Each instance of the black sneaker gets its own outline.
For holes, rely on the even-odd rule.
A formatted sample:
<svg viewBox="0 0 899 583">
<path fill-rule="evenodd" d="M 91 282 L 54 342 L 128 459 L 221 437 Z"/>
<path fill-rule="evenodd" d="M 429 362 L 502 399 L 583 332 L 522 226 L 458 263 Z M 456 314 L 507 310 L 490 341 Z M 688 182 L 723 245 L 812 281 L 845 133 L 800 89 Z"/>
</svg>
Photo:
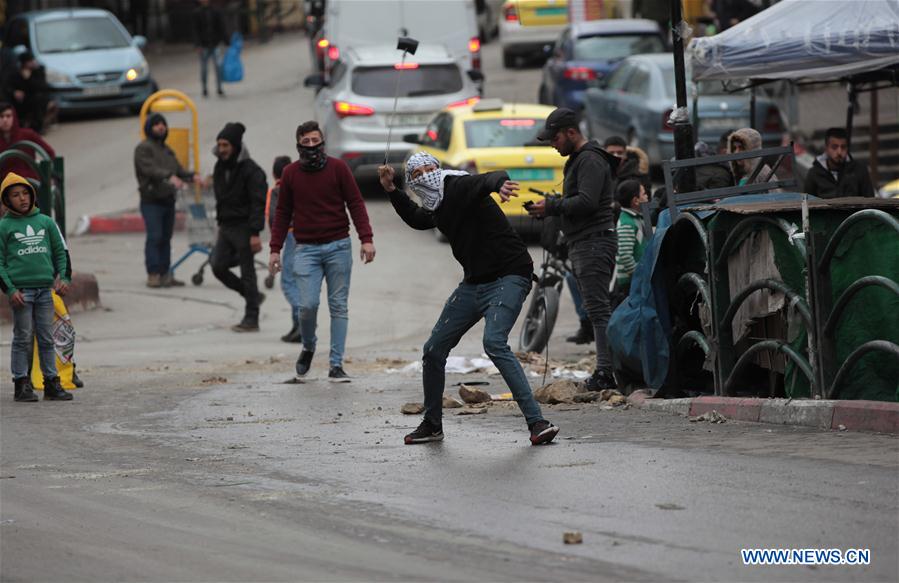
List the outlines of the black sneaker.
<svg viewBox="0 0 899 583">
<path fill-rule="evenodd" d="M 441 426 L 435 425 L 425 418 L 421 423 L 416 430 L 408 434 L 404 438 L 404 443 L 408 445 L 411 444 L 425 443 L 438 441 L 442 441 L 444 437 Z"/>
<path fill-rule="evenodd" d="M 541 420 L 529 425 L 530 435 L 530 440 L 533 445 L 539 445 L 548 443 L 552 441 L 559 431 L 559 428 L 546 420 Z"/>
<path fill-rule="evenodd" d="M 232 331 L 240 333 L 249 332 L 258 332 L 259 330 L 258 320 L 253 318 L 244 317 L 241 322 L 231 327 Z"/>
<path fill-rule="evenodd" d="M 332 366 L 329 371 L 328 377 L 330 382 L 335 383 L 351 383 L 351 377 L 345 372 L 341 366 Z"/>
<path fill-rule="evenodd" d="M 284 335 L 280 338 L 282 342 L 291 343 L 302 343 L 302 337 L 300 327 L 298 324 L 294 324 L 290 331 L 289 331 Z"/>
<path fill-rule="evenodd" d="M 589 391 L 600 391 L 609 389 L 614 390 L 619 389 L 611 371 L 597 369 L 586 381 L 586 389 Z"/>
<path fill-rule="evenodd" d="M 298 377 L 302 377 L 306 375 L 311 367 L 311 363 L 315 352 L 308 351 L 304 349 L 301 352 L 296 362 L 295 369 Z"/>
</svg>

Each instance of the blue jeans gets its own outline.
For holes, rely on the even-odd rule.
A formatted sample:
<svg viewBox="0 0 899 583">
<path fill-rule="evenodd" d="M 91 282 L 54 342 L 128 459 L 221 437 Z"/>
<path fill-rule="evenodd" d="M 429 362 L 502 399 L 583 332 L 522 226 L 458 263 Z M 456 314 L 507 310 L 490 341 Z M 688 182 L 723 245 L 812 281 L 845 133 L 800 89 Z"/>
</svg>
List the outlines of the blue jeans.
<svg viewBox="0 0 899 583">
<path fill-rule="evenodd" d="M 145 264 L 147 273 L 164 275 L 170 271 L 171 259 L 171 242 L 175 219 L 175 202 L 165 203 L 154 203 L 141 201 L 140 209 L 145 225 L 146 234 L 145 249 Z"/>
<path fill-rule="evenodd" d="M 54 309 L 51 288 L 29 288 L 20 290 L 25 300 L 25 306 L 13 309 L 14 328 L 11 355 L 11 372 L 14 379 L 27 378 L 29 374 L 29 366 L 32 355 L 31 347 L 34 337 L 37 336 L 40 366 L 44 379 L 57 378 L 56 357 L 53 334 Z"/>
<path fill-rule="evenodd" d="M 583 300 L 578 287 L 576 278 L 573 271 L 569 271 L 566 275 L 565 281 L 570 293 L 577 315 L 580 321 L 587 321 L 589 318 L 583 306 Z"/>
<path fill-rule="evenodd" d="M 511 391 L 528 424 L 543 419 L 540 407 L 534 398 L 525 374 L 519 362 L 508 345 L 508 338 L 531 287 L 531 280 L 522 276 L 510 275 L 485 284 L 473 284 L 461 283 L 447 301 L 439 318 L 423 350 L 423 378 L 425 417 L 434 424 L 441 425 L 443 392 L 445 387 L 445 366 L 447 357 L 465 333 L 481 320 L 485 320 L 483 344 L 486 353 L 497 368 Z"/>
<path fill-rule="evenodd" d="M 200 77 L 204 93 L 207 92 L 208 62 L 212 59 L 217 91 L 220 93 L 222 92 L 221 73 L 221 51 L 217 48 L 202 48 L 200 56 Z"/>
<path fill-rule="evenodd" d="M 327 297 L 331 321 L 330 326 L 331 343 L 329 365 L 333 367 L 342 365 L 348 327 L 348 301 L 352 263 L 352 246 L 349 237 L 324 244 L 308 244 L 298 243 L 294 255 L 294 271 L 298 282 L 300 323 L 304 349 L 311 352 L 315 351 L 317 340 L 316 336 L 317 316 L 323 278 L 327 283 Z"/>
<path fill-rule="evenodd" d="M 299 318 L 300 298 L 300 293 L 295 272 L 292 267 L 281 272 L 281 286 L 283 295 L 291 307 L 293 321 L 297 322 Z M 282 250 L 282 265 L 289 266 L 294 266 L 294 257 L 297 245 L 292 232 L 288 232 L 285 239 Z"/>
</svg>

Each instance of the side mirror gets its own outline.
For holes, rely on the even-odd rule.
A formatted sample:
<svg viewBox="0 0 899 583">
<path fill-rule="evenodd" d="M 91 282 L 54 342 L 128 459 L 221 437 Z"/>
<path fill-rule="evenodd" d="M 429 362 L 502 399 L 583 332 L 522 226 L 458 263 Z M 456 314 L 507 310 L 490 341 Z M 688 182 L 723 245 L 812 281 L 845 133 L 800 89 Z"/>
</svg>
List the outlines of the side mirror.
<svg viewBox="0 0 899 583">
<path fill-rule="evenodd" d="M 141 35 L 137 35 L 132 38 L 132 45 L 139 49 L 143 49 L 147 46 L 148 42 L 147 38 Z"/>
<path fill-rule="evenodd" d="M 473 82 L 477 83 L 484 82 L 485 76 L 482 71 L 478 70 L 469 70 L 467 74 Z"/>
<path fill-rule="evenodd" d="M 319 89 L 328 85 L 325 79 L 323 74 L 319 73 L 309 75 L 305 78 L 303 83 L 304 87 L 311 88 L 315 88 Z"/>
<path fill-rule="evenodd" d="M 411 133 L 403 135 L 402 140 L 403 142 L 413 144 L 421 144 L 421 140 L 418 134 Z"/>
</svg>

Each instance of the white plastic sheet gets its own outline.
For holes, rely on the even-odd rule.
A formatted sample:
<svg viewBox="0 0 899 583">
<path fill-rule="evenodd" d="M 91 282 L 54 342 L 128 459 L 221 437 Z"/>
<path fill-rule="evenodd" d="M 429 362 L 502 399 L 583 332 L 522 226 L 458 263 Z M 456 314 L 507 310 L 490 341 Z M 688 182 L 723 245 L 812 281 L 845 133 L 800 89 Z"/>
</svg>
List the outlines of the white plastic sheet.
<svg viewBox="0 0 899 583">
<path fill-rule="evenodd" d="M 835 79 L 899 64 L 899 0 L 782 0 L 782 1 L 716 36 L 693 39 L 688 48 L 694 80 L 761 79 L 803 79 L 816 80 Z"/>
</svg>

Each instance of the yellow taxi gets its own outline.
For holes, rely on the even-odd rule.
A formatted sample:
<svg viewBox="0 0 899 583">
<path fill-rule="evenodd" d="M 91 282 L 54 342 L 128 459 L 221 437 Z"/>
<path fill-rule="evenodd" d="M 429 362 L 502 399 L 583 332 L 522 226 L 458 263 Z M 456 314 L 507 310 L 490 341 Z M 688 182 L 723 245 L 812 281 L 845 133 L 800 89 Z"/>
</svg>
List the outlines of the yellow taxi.
<svg viewBox="0 0 899 583">
<path fill-rule="evenodd" d="M 507 103 L 497 99 L 484 99 L 469 105 L 450 106 L 439 112 L 431 120 L 422 136 L 405 136 L 404 140 L 419 144 L 415 151 L 425 151 L 437 158 L 444 168 L 464 170 L 472 174 L 503 170 L 509 174 L 510 179 L 520 183 L 519 196 L 503 204 L 496 193 L 492 194 L 516 230 L 533 231 L 539 229 L 538 223 L 528 215 L 523 204 L 540 199 L 540 195 L 530 192 L 530 188 L 546 192 L 562 191 L 564 158 L 551 147 L 535 140 L 538 133 L 544 126 L 545 118 L 556 108 L 542 105 Z"/>
</svg>

